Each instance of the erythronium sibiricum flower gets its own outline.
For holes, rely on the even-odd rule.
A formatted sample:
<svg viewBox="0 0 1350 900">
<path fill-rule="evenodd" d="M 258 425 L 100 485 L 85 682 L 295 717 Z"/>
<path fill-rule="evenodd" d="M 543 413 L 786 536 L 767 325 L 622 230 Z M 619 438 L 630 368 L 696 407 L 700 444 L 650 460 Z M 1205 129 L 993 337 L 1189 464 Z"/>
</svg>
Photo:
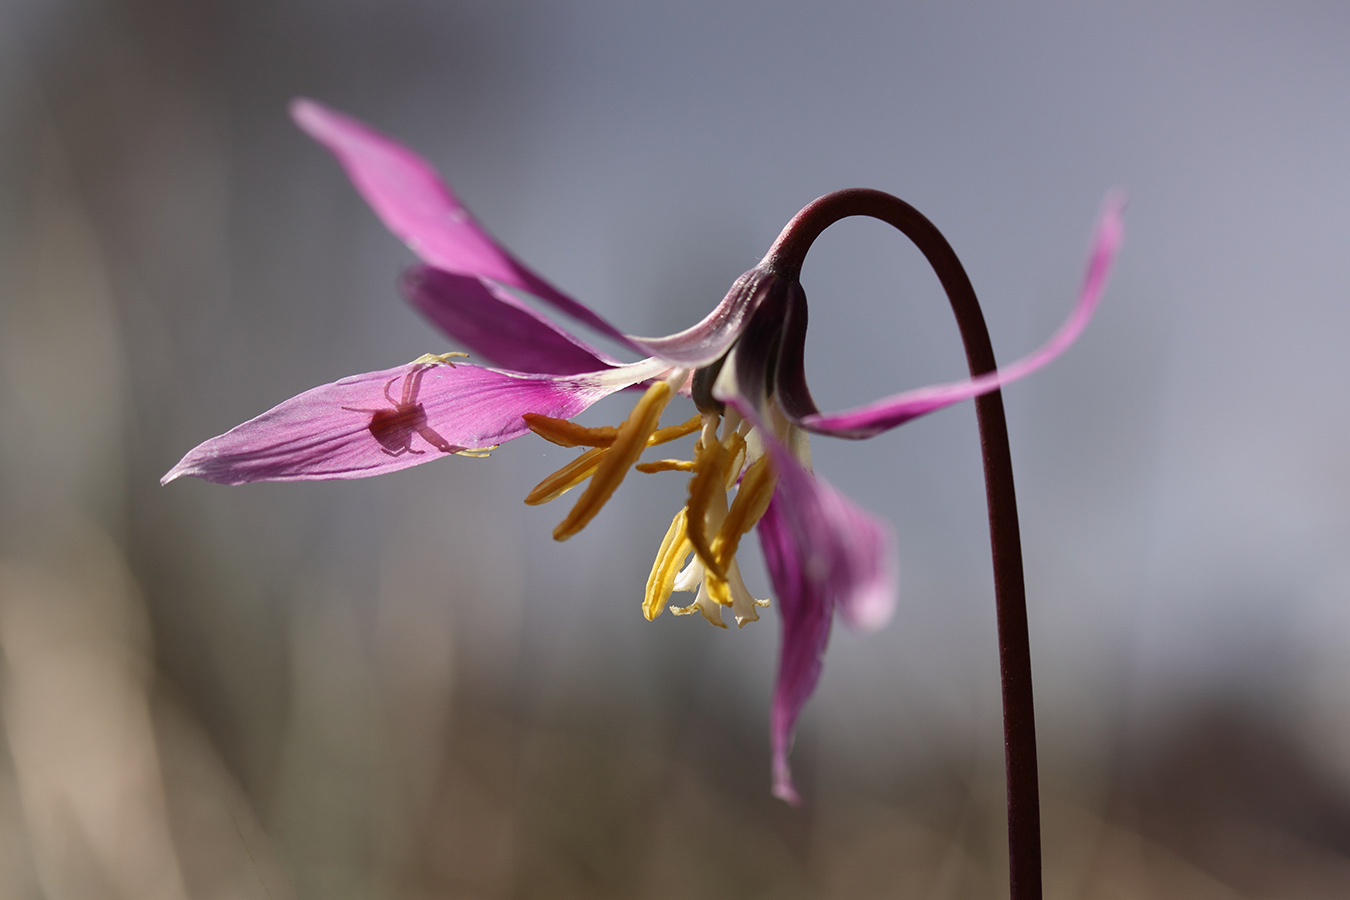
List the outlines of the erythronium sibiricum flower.
<svg viewBox="0 0 1350 900">
<path fill-rule="evenodd" d="M 803 368 L 807 302 L 795 270 L 773 251 L 739 280 L 701 323 L 659 339 L 627 336 L 526 268 L 490 236 L 422 157 L 365 125 L 311 101 L 298 100 L 291 111 L 298 125 L 332 152 L 375 213 L 421 260 L 401 281 L 408 300 L 466 350 L 500 367 L 482 367 L 443 353 L 314 388 L 191 450 L 162 481 L 190 475 L 221 483 L 352 478 L 383 474 L 451 454 L 477 456 L 529 432 L 584 452 L 529 493 L 526 503 L 540 504 L 587 484 L 553 536 L 563 541 L 580 531 L 600 510 L 630 470 L 689 473 L 687 497 L 660 546 L 641 605 L 648 620 L 659 615 L 675 591 L 693 592 L 694 600 L 673 613 L 697 613 L 721 628 L 726 607 L 740 626 L 755 620 L 769 600 L 755 599 L 743 582 L 735 557 L 743 537 L 756 527 L 784 629 L 771 713 L 774 794 L 797 802 L 787 760 L 795 721 L 817 683 L 834 612 L 856 629 L 877 629 L 890 616 L 897 595 L 895 550 L 891 530 L 812 473 L 807 432 L 850 438 L 870 437 L 922 415 L 985 393 L 1044 366 L 1077 338 L 1093 313 L 1121 238 L 1121 200 L 1109 199 L 1097 228 L 1085 280 L 1071 316 L 1045 346 L 1010 366 L 977 378 L 901 393 L 843 413 L 821 414 L 810 399 Z M 581 340 L 518 299 L 516 289 L 597 331 L 644 358 L 624 364 Z M 609 394 L 636 387 L 644 390 L 629 416 L 615 428 L 587 428 L 568 421 Z M 690 458 L 638 461 L 647 449 L 696 433 Z M 692 397 L 698 412 L 680 424 L 661 427 L 662 412 L 677 394 Z"/>
</svg>

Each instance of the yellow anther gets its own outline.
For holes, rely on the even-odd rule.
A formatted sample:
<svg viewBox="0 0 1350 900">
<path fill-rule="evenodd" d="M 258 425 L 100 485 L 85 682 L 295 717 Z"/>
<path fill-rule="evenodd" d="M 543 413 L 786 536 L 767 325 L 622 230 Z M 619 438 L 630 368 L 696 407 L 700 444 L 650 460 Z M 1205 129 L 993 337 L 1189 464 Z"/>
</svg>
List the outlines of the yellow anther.
<svg viewBox="0 0 1350 900">
<path fill-rule="evenodd" d="M 675 581 L 681 565 L 693 548 L 686 535 L 687 513 L 682 508 L 672 522 L 659 550 L 647 583 L 643 606 L 644 615 L 649 621 L 658 616 L 666 605 L 673 591 Z"/>
<path fill-rule="evenodd" d="M 608 426 L 593 428 L 585 427 L 565 419 L 561 419 L 533 413 L 526 413 L 522 417 L 532 432 L 557 445 L 567 447 L 583 446 L 596 447 L 607 447 L 613 444 L 618 432 L 617 428 Z"/>
<path fill-rule="evenodd" d="M 456 351 L 442 354 L 425 354 L 412 362 L 411 365 L 417 366 L 428 365 L 445 365 L 453 367 L 452 358 L 466 358 L 470 354 L 463 352 Z"/>
<path fill-rule="evenodd" d="M 723 571 L 736 555 L 740 538 L 752 528 L 764 514 L 775 490 L 777 478 L 770 465 L 769 458 L 765 455 L 748 468 L 741 482 L 738 492 L 718 533 L 711 546 L 711 554 Z"/>
<path fill-rule="evenodd" d="M 617 488 L 646 447 L 648 440 L 656 432 L 661 414 L 672 396 L 672 389 L 664 382 L 657 382 L 650 387 L 636 405 L 626 421 L 620 426 L 613 442 L 602 457 L 589 485 L 567 517 L 554 530 L 553 535 L 556 540 L 566 540 L 581 530 L 599 511 Z"/>
<path fill-rule="evenodd" d="M 696 414 L 684 423 L 659 429 L 648 439 L 647 446 L 655 446 L 675 440 L 693 433 L 699 430 L 701 426 L 701 415 Z"/>
<path fill-rule="evenodd" d="M 671 459 L 660 460 L 636 464 L 635 469 L 640 472 L 649 474 L 667 471 L 694 471 L 694 461 Z"/>
<path fill-rule="evenodd" d="M 747 448 L 745 439 L 740 433 L 732 432 L 730 436 L 724 443 L 728 450 L 729 457 L 726 469 L 725 490 L 729 492 L 735 484 L 738 475 L 744 463 Z"/>
<path fill-rule="evenodd" d="M 670 608 L 674 615 L 702 614 L 709 622 L 725 629 L 722 608 L 731 607 L 739 627 L 757 619 L 757 607 L 769 604 L 755 599 L 747 592 L 735 559 L 740 540 L 765 514 L 778 480 L 761 446 L 747 447 L 746 428 L 738 428 L 740 421 L 708 414 L 697 425 L 703 431 L 695 445 L 693 462 L 669 459 L 640 464 L 641 471 L 692 471 L 687 506 L 673 521 L 651 571 L 644 600 L 644 611 L 649 619 L 659 615 L 677 584 L 680 590 L 698 590 L 693 604 Z M 676 571 L 693 551 L 697 559 L 682 574 Z M 737 488 L 734 500 L 728 505 L 728 493 Z M 753 449 L 756 460 L 745 468 Z M 686 425 L 692 432 L 696 423 Z"/>
<path fill-rule="evenodd" d="M 583 446 L 596 447 L 612 446 L 619 429 L 610 426 L 598 427 L 585 427 L 568 420 L 528 412 L 522 417 L 532 432 L 557 445 L 567 447 Z M 701 418 L 697 415 L 682 424 L 658 429 L 647 439 L 647 446 L 654 446 L 672 441 L 698 430 Z"/>
<path fill-rule="evenodd" d="M 526 505 L 538 505 L 551 501 L 593 475 L 607 452 L 608 448 L 596 448 L 585 452 L 570 463 L 541 481 L 525 498 Z"/>
<path fill-rule="evenodd" d="M 501 445 L 490 445 L 492 446 L 477 448 L 466 448 L 461 450 L 455 451 L 456 455 L 477 458 L 485 458 L 489 457 L 491 451 L 496 449 Z"/>
<path fill-rule="evenodd" d="M 688 536 L 697 553 L 712 574 L 725 578 L 725 572 L 712 555 L 711 544 L 707 531 L 707 514 L 714 497 L 724 497 L 725 468 L 729 455 L 727 449 L 715 437 L 699 447 L 694 465 L 694 475 L 689 484 L 688 517 Z"/>
<path fill-rule="evenodd" d="M 708 570 L 706 574 L 705 583 L 709 597 L 721 606 L 728 607 L 732 605 L 732 596 L 729 582 L 725 579 Z"/>
</svg>

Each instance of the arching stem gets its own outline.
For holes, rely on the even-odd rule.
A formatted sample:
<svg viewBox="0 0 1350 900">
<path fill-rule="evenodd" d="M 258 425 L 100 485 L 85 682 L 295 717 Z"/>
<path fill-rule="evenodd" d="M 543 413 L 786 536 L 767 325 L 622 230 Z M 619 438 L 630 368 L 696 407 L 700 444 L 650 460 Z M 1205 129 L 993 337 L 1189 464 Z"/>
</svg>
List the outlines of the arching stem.
<svg viewBox="0 0 1350 900">
<path fill-rule="evenodd" d="M 1032 678 L 1023 567 L 1011 458 L 1001 394 L 997 389 L 975 400 L 985 477 L 991 540 L 1004 719 L 1011 900 L 1040 900 L 1042 894 L 1039 795 Z M 996 363 L 984 319 L 971 282 L 950 245 L 934 225 L 909 204 L 884 192 L 866 189 L 849 189 L 825 195 L 803 208 L 784 229 L 768 253 L 767 265 L 796 278 L 808 248 L 827 226 L 845 217 L 866 216 L 881 220 L 900 230 L 918 247 L 933 268 L 949 298 L 965 348 L 971 376 L 994 372 Z"/>
</svg>

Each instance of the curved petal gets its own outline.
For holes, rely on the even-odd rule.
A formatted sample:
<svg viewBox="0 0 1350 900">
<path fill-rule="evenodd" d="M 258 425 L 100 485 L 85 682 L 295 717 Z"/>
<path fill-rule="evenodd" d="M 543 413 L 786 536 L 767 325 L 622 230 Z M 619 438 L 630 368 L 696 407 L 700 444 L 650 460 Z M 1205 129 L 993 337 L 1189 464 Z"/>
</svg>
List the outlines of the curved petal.
<svg viewBox="0 0 1350 900">
<path fill-rule="evenodd" d="M 770 386 L 768 381 L 775 356 L 780 355 L 784 321 L 787 311 L 805 303 L 802 288 L 795 280 L 775 277 L 775 283 L 758 300 L 739 329 L 712 386 L 712 395 L 719 401 L 751 406 L 761 421 L 771 421 L 773 413 L 769 405 Z M 751 418 L 751 413 L 743 409 L 742 413 Z"/>
<path fill-rule="evenodd" d="M 993 391 L 1041 368 L 1061 354 L 1078 338 L 1091 318 L 1104 289 L 1123 236 L 1122 214 L 1125 201 L 1123 194 L 1113 193 L 1107 199 L 1096 229 L 1086 277 L 1072 313 L 1045 345 L 1027 356 L 992 373 L 960 381 L 910 390 L 843 413 L 824 414 L 817 411 L 805 387 L 800 343 L 804 340 L 805 310 L 790 312 L 785 330 L 784 347 L 777 370 L 777 386 L 786 412 L 801 426 L 818 433 L 847 438 L 867 438 L 928 413 Z"/>
<path fill-rule="evenodd" d="M 757 267 L 740 276 L 723 299 L 703 320 L 686 330 L 665 337 L 648 337 L 628 336 L 629 341 L 642 352 L 661 358 L 674 365 L 690 368 L 702 367 L 713 363 L 728 351 L 741 335 L 753 313 L 764 304 L 781 302 L 783 295 L 797 282 L 781 276 L 772 270 Z"/>
<path fill-rule="evenodd" d="M 403 274 L 400 285 L 405 297 L 435 325 L 475 354 L 501 367 L 517 371 L 560 375 L 590 372 L 620 365 L 618 361 L 581 341 L 542 316 L 498 284 L 475 277 L 454 274 L 428 266 L 413 266 Z"/>
<path fill-rule="evenodd" d="M 270 481 L 338 479 L 368 477 L 416 465 L 447 454 L 493 446 L 521 436 L 528 431 L 521 415 L 528 412 L 569 419 L 609 394 L 667 371 L 659 362 L 648 360 L 603 372 L 574 376 L 526 374 L 469 365 L 413 364 L 350 377 L 309 390 L 193 449 L 163 477 L 162 484 L 189 475 L 224 484 Z"/>
<path fill-rule="evenodd" d="M 801 801 L 793 783 L 788 758 L 796 721 L 802 709 L 818 683 L 822 664 L 821 658 L 828 640 L 832 616 L 828 603 L 805 578 L 797 551 L 776 496 L 770 503 L 757 528 L 767 570 L 774 587 L 774 596 L 782 621 L 779 667 L 771 709 L 771 731 L 773 795 L 797 806 Z"/>
<path fill-rule="evenodd" d="M 833 612 L 836 608 L 849 626 L 871 631 L 884 625 L 894 611 L 898 582 L 894 538 L 889 526 L 857 507 L 835 489 L 803 470 L 784 447 L 770 445 L 781 477 L 771 505 L 757 527 L 783 622 L 780 662 L 771 715 L 771 734 L 775 796 L 796 803 L 787 758 L 795 721 L 817 685 Z"/>
<path fill-rule="evenodd" d="M 386 226 L 428 264 L 454 274 L 483 277 L 530 292 L 553 307 L 606 334 L 626 343 L 625 336 L 604 320 L 536 275 L 496 242 L 476 220 L 429 163 L 409 149 L 360 122 L 313 101 L 301 98 L 292 101 L 291 114 L 296 124 L 335 155 L 356 188 Z"/>
</svg>

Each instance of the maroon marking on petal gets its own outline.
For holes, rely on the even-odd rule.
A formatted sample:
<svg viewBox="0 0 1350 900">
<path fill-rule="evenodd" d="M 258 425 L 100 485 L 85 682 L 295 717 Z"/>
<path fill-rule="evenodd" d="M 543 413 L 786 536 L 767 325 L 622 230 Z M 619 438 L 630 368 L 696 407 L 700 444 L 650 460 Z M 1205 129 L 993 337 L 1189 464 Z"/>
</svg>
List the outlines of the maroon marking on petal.
<svg viewBox="0 0 1350 900">
<path fill-rule="evenodd" d="M 393 404 L 391 408 L 371 410 L 343 407 L 347 411 L 371 413 L 371 419 L 367 427 L 384 452 L 392 457 L 408 453 L 419 455 L 426 452 L 412 446 L 413 434 L 419 434 L 441 452 L 450 453 L 460 449 L 453 446 L 428 426 L 424 405 L 416 400 L 424 375 L 430 366 L 423 364 L 416 366 L 404 376 L 401 398 L 397 401 L 390 393 L 390 389 L 399 376 L 390 379 L 384 386 L 384 396 Z"/>
</svg>

